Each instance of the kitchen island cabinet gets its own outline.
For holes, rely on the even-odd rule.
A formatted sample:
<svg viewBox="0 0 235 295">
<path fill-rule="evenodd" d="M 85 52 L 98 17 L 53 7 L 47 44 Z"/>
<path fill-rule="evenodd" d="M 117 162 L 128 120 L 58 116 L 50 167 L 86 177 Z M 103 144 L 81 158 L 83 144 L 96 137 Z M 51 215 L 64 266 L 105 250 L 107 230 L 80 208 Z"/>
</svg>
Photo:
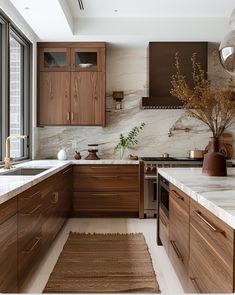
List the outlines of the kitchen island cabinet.
<svg viewBox="0 0 235 295">
<path fill-rule="evenodd" d="M 73 216 L 104 216 L 122 216 L 137 217 L 143 215 L 141 206 L 140 173 L 140 165 L 126 165 L 118 164 L 106 165 L 102 164 L 91 165 L 74 165 L 73 170 Z"/>
<path fill-rule="evenodd" d="M 233 293 L 235 289 L 234 274 L 235 264 L 234 257 L 235 247 L 234 242 L 235 226 L 233 209 L 235 205 L 234 197 L 235 189 L 235 172 L 233 168 L 229 170 L 229 176 L 224 178 L 220 177 L 220 185 L 218 190 L 217 178 L 201 176 L 201 168 L 182 169 L 178 168 L 170 169 L 165 168 L 158 171 L 165 179 L 170 182 L 169 209 L 169 236 L 168 240 L 169 246 L 166 250 L 180 280 L 185 291 L 191 293 Z M 167 243 L 163 240 L 163 246 L 166 247 Z M 228 191 L 228 184 L 232 185 Z M 158 233 L 160 240 L 162 233 Z"/>
</svg>

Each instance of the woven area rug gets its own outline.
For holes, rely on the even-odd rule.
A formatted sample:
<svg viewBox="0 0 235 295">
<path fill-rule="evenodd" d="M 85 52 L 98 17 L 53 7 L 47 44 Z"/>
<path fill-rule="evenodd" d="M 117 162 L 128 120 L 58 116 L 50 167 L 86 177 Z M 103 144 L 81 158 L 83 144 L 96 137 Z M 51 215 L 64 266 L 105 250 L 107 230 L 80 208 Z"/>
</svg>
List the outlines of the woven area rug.
<svg viewBox="0 0 235 295">
<path fill-rule="evenodd" d="M 67 240 L 44 290 L 44 293 L 160 293 L 159 287 L 156 278 L 148 248 L 143 234 L 83 234 L 71 232 Z"/>
</svg>

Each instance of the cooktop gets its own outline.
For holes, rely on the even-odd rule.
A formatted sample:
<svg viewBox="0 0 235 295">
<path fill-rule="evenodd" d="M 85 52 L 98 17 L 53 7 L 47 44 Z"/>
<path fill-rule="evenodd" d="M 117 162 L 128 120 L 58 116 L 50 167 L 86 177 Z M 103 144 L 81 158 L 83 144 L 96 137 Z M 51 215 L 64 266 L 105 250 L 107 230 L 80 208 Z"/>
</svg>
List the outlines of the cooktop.
<svg viewBox="0 0 235 295">
<path fill-rule="evenodd" d="M 167 157 L 142 157 L 140 158 L 144 161 L 202 161 L 202 159 L 197 159 L 187 158 Z"/>
</svg>

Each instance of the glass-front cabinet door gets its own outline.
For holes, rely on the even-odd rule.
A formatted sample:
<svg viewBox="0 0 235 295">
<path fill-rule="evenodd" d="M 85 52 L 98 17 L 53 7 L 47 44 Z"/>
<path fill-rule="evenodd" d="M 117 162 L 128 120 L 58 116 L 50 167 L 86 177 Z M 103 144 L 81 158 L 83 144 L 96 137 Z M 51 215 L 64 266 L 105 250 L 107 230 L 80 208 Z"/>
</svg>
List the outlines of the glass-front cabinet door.
<svg viewBox="0 0 235 295">
<path fill-rule="evenodd" d="M 70 69 L 70 49 L 68 48 L 42 48 L 40 54 L 40 70 L 43 71 L 69 71 Z"/>
<path fill-rule="evenodd" d="M 99 48 L 72 48 L 71 51 L 71 58 L 72 70 L 75 71 L 100 71 L 100 52 Z"/>
</svg>

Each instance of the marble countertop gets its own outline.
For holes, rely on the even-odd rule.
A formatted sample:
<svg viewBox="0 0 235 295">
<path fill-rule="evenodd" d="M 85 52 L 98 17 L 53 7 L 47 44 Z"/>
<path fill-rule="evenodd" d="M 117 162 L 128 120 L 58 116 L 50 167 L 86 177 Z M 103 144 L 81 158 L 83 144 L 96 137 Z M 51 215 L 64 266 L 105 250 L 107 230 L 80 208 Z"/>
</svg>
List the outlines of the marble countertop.
<svg viewBox="0 0 235 295">
<path fill-rule="evenodd" d="M 4 175 L 5 169 L 1 168 L 0 171 L 0 204 L 1 204 L 17 195 L 33 186 L 42 181 L 72 164 L 74 165 L 85 164 L 139 164 L 139 161 L 119 160 L 110 160 L 98 160 L 94 161 L 82 160 L 68 160 L 64 161 L 54 160 L 40 160 L 28 161 L 20 164 L 14 165 L 16 166 L 10 170 L 12 171 L 16 170 L 21 167 L 26 168 L 48 168 L 47 170 L 37 175 L 31 176 L 9 175 Z"/>
<path fill-rule="evenodd" d="M 159 168 L 157 172 L 196 201 L 230 226 L 235 230 L 235 168 L 227 168 L 228 173 L 228 177 L 214 177 L 202 176 L 202 168 Z"/>
</svg>

